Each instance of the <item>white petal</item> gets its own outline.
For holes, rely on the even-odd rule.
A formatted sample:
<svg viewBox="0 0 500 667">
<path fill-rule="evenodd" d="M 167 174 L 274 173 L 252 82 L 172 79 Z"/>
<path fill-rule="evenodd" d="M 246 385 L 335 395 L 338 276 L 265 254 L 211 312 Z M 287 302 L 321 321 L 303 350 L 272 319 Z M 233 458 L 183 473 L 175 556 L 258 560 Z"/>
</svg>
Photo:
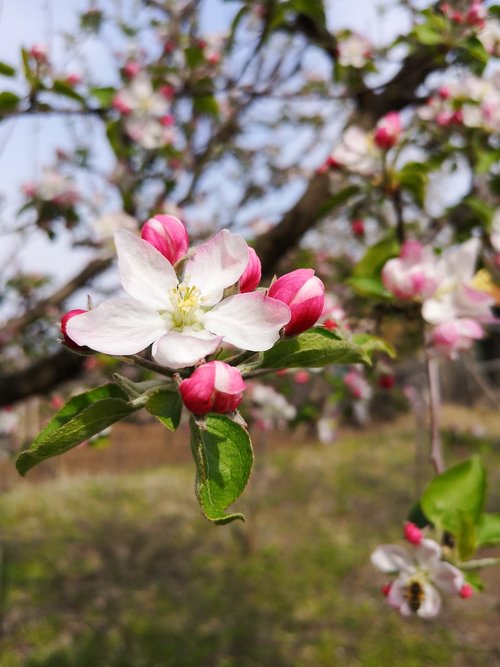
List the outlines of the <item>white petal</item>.
<svg viewBox="0 0 500 667">
<path fill-rule="evenodd" d="M 433 567 L 440 562 L 442 551 L 441 546 L 433 540 L 429 539 L 423 539 L 415 549 L 414 553 L 415 561 L 420 565 L 428 569 Z"/>
<path fill-rule="evenodd" d="M 170 331 L 159 339 L 153 346 L 152 351 L 153 358 L 160 364 L 170 368 L 177 369 L 192 366 L 216 351 L 222 341 L 221 337 L 211 335 L 207 332 L 193 333 L 182 333 Z"/>
<path fill-rule="evenodd" d="M 444 271 L 447 277 L 454 277 L 457 281 L 467 282 L 473 277 L 480 247 L 480 241 L 476 238 L 471 238 L 466 242 L 447 251 L 443 256 Z"/>
<path fill-rule="evenodd" d="M 67 325 L 67 334 L 69 338 L 81 346 L 85 345 L 96 351 L 113 355 L 124 355 L 136 353 L 144 349 L 165 333 L 165 321 L 156 311 L 134 299 L 122 297 L 106 301 L 90 311 L 71 318 Z"/>
<path fill-rule="evenodd" d="M 424 597 L 417 612 L 418 615 L 423 618 L 433 618 L 439 613 L 441 606 L 441 600 L 438 591 L 433 586 L 428 583 L 423 584 Z"/>
<path fill-rule="evenodd" d="M 375 549 L 371 556 L 371 563 L 379 570 L 386 573 L 393 573 L 403 571 L 413 571 L 413 566 L 412 561 L 406 549 L 398 545 L 381 545 Z"/>
<path fill-rule="evenodd" d="M 413 613 L 408 604 L 406 595 L 408 583 L 408 577 L 399 577 L 393 581 L 390 587 L 387 600 L 389 605 L 395 609 L 401 614 L 405 616 L 409 616 Z M 387 546 L 393 546 L 392 544 Z"/>
<path fill-rule="evenodd" d="M 236 295 L 229 297 L 218 304 L 205 315 L 205 327 L 213 333 L 224 337 L 225 341 L 239 348 L 254 351 L 263 351 L 271 348 L 278 339 L 280 329 L 290 321 L 290 310 L 286 304 L 257 292 L 250 292 Z"/>
<path fill-rule="evenodd" d="M 422 309 L 422 316 L 429 324 L 437 324 L 454 319 L 457 316 L 453 302 L 450 294 L 446 294 L 441 299 L 435 298 L 429 299 L 424 302 Z"/>
<path fill-rule="evenodd" d="M 248 247 L 243 237 L 233 234 L 227 230 L 222 230 L 207 242 L 196 248 L 193 255 L 186 263 L 184 275 L 184 282 L 197 287 L 205 298 L 204 304 L 208 306 L 216 304 L 221 300 L 224 289 L 236 283 L 244 272 L 249 262 Z"/>
<path fill-rule="evenodd" d="M 178 280 L 174 270 L 170 263 L 150 244 L 127 231 L 123 230 L 115 233 L 115 240 L 118 256 L 118 264 L 122 286 L 130 296 L 157 310 L 167 310 L 170 305 L 168 294 L 169 290 L 177 286 Z"/>
<path fill-rule="evenodd" d="M 464 576 L 461 570 L 446 562 L 440 561 L 432 568 L 432 578 L 434 583 L 444 592 L 450 594 L 458 594 L 464 583 Z"/>
</svg>

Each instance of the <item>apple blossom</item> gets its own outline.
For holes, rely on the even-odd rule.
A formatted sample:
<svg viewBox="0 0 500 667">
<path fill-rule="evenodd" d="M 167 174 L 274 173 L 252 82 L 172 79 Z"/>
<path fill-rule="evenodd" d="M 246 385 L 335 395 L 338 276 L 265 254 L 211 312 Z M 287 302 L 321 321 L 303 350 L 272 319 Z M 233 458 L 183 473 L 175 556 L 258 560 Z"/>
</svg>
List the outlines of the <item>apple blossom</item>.
<svg viewBox="0 0 500 667">
<path fill-rule="evenodd" d="M 380 119 L 376 126 L 374 136 L 374 141 L 379 148 L 383 150 L 388 150 L 394 146 L 398 141 L 402 131 L 400 116 L 397 112 L 390 112 Z"/>
<path fill-rule="evenodd" d="M 70 320 L 74 317 L 82 314 L 87 312 L 89 312 L 83 309 L 74 309 L 69 311 L 62 316 L 60 323 L 61 332 L 67 345 L 72 348 L 77 348 L 81 346 L 77 345 L 68 334 L 67 331 L 67 326 Z"/>
<path fill-rule="evenodd" d="M 344 385 L 347 387 L 353 398 L 365 401 L 371 398 L 372 393 L 371 388 L 367 381 L 359 371 L 355 369 L 349 371 L 344 375 L 343 380 Z"/>
<path fill-rule="evenodd" d="M 286 427 L 287 423 L 295 418 L 297 413 L 295 407 L 288 402 L 285 397 L 270 386 L 253 382 L 248 384 L 248 389 L 247 394 L 250 400 L 249 411 L 256 424 L 261 430 L 266 431 L 270 430 L 274 428 L 282 429 Z"/>
<path fill-rule="evenodd" d="M 239 282 L 239 289 L 242 293 L 254 291 L 258 286 L 260 282 L 262 274 L 261 263 L 254 249 L 249 246 L 248 251 L 249 258 L 247 266 Z"/>
<path fill-rule="evenodd" d="M 460 318 L 474 319 L 480 321 L 491 320 L 491 308 L 495 301 L 488 293 L 474 288 L 472 282 L 481 242 L 477 238 L 473 238 L 460 245 L 449 249 L 439 258 L 437 264 L 438 286 L 432 297 L 425 300 L 422 310 L 423 318 L 429 323 L 434 325 Z"/>
<path fill-rule="evenodd" d="M 458 352 L 469 349 L 475 341 L 483 338 L 484 334 L 483 328 L 475 320 L 467 318 L 460 318 L 448 321 L 437 324 L 431 331 L 431 341 L 434 348 L 451 358 L 455 358 Z"/>
<path fill-rule="evenodd" d="M 240 348 L 252 351 L 263 351 L 272 347 L 279 337 L 280 329 L 290 321 L 290 309 L 280 301 L 257 292 L 237 294 L 224 298 L 224 290 L 238 282 L 248 263 L 248 246 L 243 238 L 223 230 L 195 249 L 184 265 L 182 279 L 178 278 L 171 263 L 151 244 L 124 230 L 115 234 L 121 283 L 129 296 L 110 299 L 88 312 L 73 318 L 67 324 L 67 335 L 77 343 L 107 354 L 116 355 L 134 354 L 153 344 L 152 355 L 158 363 L 171 368 L 181 368 L 191 366 L 215 352 L 223 341 Z"/>
<path fill-rule="evenodd" d="M 113 238 L 114 233 L 122 228 L 130 231 L 134 231 L 139 227 L 136 219 L 122 211 L 107 213 L 94 220 L 92 223 L 92 227 L 98 240 L 101 241 L 106 241 Z"/>
<path fill-rule="evenodd" d="M 202 415 L 210 412 L 225 413 L 235 411 L 243 397 L 243 392 L 246 386 L 239 370 L 221 361 L 212 361 L 198 367 L 191 376 L 180 383 L 179 390 L 185 405 L 191 412 L 197 415 Z"/>
<path fill-rule="evenodd" d="M 417 299 L 425 299 L 433 294 L 438 284 L 437 265 L 432 249 L 423 247 L 417 240 L 407 240 L 401 247 L 399 257 L 388 260 L 382 269 L 382 280 L 384 287 L 398 298 L 404 300 Z"/>
<path fill-rule="evenodd" d="M 361 219 L 355 219 L 351 221 L 351 229 L 354 235 L 358 237 L 363 237 L 365 233 L 365 228 L 364 221 Z"/>
<path fill-rule="evenodd" d="M 337 55 L 338 63 L 344 67 L 363 68 L 371 57 L 372 44 L 364 37 L 356 33 L 352 32 L 344 36 L 338 34 Z"/>
<path fill-rule="evenodd" d="M 183 223 L 178 218 L 171 215 L 156 215 L 144 224 L 141 231 L 141 237 L 153 246 L 173 265 L 180 259 L 186 255 L 189 245 L 189 238 L 188 233 Z"/>
<path fill-rule="evenodd" d="M 289 336 L 298 334 L 308 329 L 316 323 L 322 313 L 324 305 L 324 286 L 321 280 L 314 275 L 314 269 L 297 269 L 278 278 L 269 289 L 269 296 L 281 301 L 289 306 L 291 313 L 291 318 L 285 329 L 285 334 Z"/>
<path fill-rule="evenodd" d="M 460 595 L 464 585 L 464 577 L 462 572 L 454 566 L 442 560 L 442 549 L 438 543 L 429 539 L 424 539 L 413 545 L 411 553 L 399 545 L 386 545 L 380 546 L 372 553 L 371 560 L 373 565 L 379 570 L 385 573 L 398 575 L 387 590 L 387 603 L 405 617 L 415 614 L 423 618 L 433 618 L 439 613 L 441 606 L 441 601 L 438 589 L 446 593 Z"/>
<path fill-rule="evenodd" d="M 381 154 L 380 149 L 376 146 L 372 134 L 368 133 L 358 126 L 350 126 L 344 133 L 341 140 L 334 148 L 330 157 L 330 161 L 337 166 L 341 166 L 363 176 L 368 176 L 373 174 L 380 170 L 381 166 Z"/>
</svg>

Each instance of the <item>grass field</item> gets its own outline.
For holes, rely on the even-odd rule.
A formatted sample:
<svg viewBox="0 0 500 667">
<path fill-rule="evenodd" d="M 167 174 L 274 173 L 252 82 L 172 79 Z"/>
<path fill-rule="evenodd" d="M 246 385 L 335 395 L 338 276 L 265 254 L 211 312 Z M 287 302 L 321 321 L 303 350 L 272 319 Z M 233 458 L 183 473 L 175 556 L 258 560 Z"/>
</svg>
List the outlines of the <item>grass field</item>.
<svg viewBox="0 0 500 667">
<path fill-rule="evenodd" d="M 378 543 L 398 540 L 405 514 L 415 495 L 415 462 L 413 421 L 407 416 L 395 424 L 345 434 L 337 444 L 328 447 L 312 444 L 275 449 L 272 439 L 259 455 L 249 490 L 237 506 L 248 516 L 245 524 L 215 527 L 200 516 L 193 492 L 193 464 L 182 460 L 133 473 L 65 474 L 36 483 L 19 482 L 0 496 L 0 540 L 2 547 L 0 666 L 5 667 L 376 667 L 480 667 L 500 665 L 500 571 L 486 573 L 487 591 L 469 600 L 448 600 L 441 616 L 433 622 L 401 618 L 386 605 L 378 590 L 385 579 L 370 566 L 369 554 Z M 491 437 L 480 441 L 455 438 L 446 455 L 450 462 L 480 449 L 494 471 L 488 497 L 491 508 L 500 512 L 499 415 L 456 410 L 447 415 L 460 428 L 481 420 Z"/>
</svg>

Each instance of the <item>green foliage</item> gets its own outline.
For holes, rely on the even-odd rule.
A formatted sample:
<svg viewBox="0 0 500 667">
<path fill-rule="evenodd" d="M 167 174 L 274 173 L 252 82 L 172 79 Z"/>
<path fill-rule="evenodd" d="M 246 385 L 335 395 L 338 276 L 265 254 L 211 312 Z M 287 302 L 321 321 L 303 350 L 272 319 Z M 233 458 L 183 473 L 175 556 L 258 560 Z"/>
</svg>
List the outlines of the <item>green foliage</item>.
<svg viewBox="0 0 500 667">
<path fill-rule="evenodd" d="M 16 466 L 20 474 L 25 475 L 32 467 L 49 458 L 60 455 L 105 429 L 138 409 L 127 402 L 128 397 L 118 385 L 108 384 L 71 398 L 67 404 L 53 417 L 27 450 L 21 451 L 16 460 Z"/>
<path fill-rule="evenodd" d="M 15 68 L 10 65 L 9 64 L 2 61 L 0 63 L 0 75 L 11 77 L 15 76 L 16 72 Z"/>
<path fill-rule="evenodd" d="M 19 96 L 9 91 L 0 92 L 0 112 L 10 112 L 15 110 L 18 108 L 20 100 Z"/>
<path fill-rule="evenodd" d="M 182 410 L 182 401 L 178 391 L 158 391 L 150 397 L 146 404 L 147 411 L 154 416 L 171 431 L 175 431 L 179 426 Z"/>
<path fill-rule="evenodd" d="M 225 511 L 242 493 L 248 481 L 253 463 L 253 453 L 250 438 L 246 430 L 227 416 L 210 414 L 201 419 L 192 417 L 190 421 L 191 437 L 191 447 L 197 470 L 195 487 L 196 495 L 204 515 L 216 524 L 225 524 L 237 519 L 244 520 L 242 513 L 226 513 Z"/>
<path fill-rule="evenodd" d="M 341 364 L 369 362 L 369 355 L 366 349 L 350 341 L 341 339 L 338 334 L 331 332 L 323 327 L 317 327 L 297 336 L 283 339 L 277 342 L 272 349 L 263 354 L 261 367 L 278 369 L 287 368 L 298 368 L 302 367 L 311 368 L 323 367 L 329 364 Z"/>
<path fill-rule="evenodd" d="M 372 246 L 368 249 L 363 257 L 355 266 L 353 270 L 353 277 L 372 278 L 379 275 L 383 267 L 388 260 L 398 255 L 399 251 L 399 243 L 393 237 L 382 240 Z"/>
<path fill-rule="evenodd" d="M 90 95 L 97 100 L 98 103 L 103 107 L 107 107 L 111 106 L 113 100 L 116 94 L 116 89 L 112 87 L 94 87 L 89 90 Z"/>
<path fill-rule="evenodd" d="M 423 207 L 428 179 L 429 165 L 417 162 L 407 162 L 398 174 L 399 181 L 403 188 L 409 191 L 418 206 Z"/>
<path fill-rule="evenodd" d="M 490 546 L 500 544 L 500 513 L 483 513 L 479 518 L 476 528 L 476 540 L 478 546 Z"/>
<path fill-rule="evenodd" d="M 52 88 L 53 92 L 64 96 L 74 100 L 82 104 L 85 104 L 85 100 L 80 94 L 75 91 L 73 87 L 66 82 L 62 80 L 54 80 Z"/>
</svg>

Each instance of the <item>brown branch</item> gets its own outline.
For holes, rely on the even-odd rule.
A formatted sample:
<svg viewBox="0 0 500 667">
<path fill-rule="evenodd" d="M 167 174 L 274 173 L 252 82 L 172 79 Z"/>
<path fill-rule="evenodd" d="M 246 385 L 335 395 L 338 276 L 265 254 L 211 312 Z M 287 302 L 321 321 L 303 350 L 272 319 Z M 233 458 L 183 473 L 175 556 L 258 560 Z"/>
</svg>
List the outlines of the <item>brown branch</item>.
<svg viewBox="0 0 500 667">
<path fill-rule="evenodd" d="M 0 341 L 0 349 L 28 325 L 43 315 L 51 308 L 59 306 L 62 303 L 77 289 L 83 286 L 91 279 L 101 273 L 110 266 L 112 260 L 112 256 L 93 258 L 80 272 L 64 285 L 47 298 L 41 300 L 29 310 L 21 315 L 8 321 L 4 326 L 3 335 Z"/>
<path fill-rule="evenodd" d="M 60 383 L 75 377 L 82 371 L 85 357 L 70 352 L 63 348 L 57 353 L 34 362 L 24 369 L 4 376 L 0 376 L 0 406 L 9 405 L 24 399 L 35 394 L 44 394 Z"/>
</svg>

